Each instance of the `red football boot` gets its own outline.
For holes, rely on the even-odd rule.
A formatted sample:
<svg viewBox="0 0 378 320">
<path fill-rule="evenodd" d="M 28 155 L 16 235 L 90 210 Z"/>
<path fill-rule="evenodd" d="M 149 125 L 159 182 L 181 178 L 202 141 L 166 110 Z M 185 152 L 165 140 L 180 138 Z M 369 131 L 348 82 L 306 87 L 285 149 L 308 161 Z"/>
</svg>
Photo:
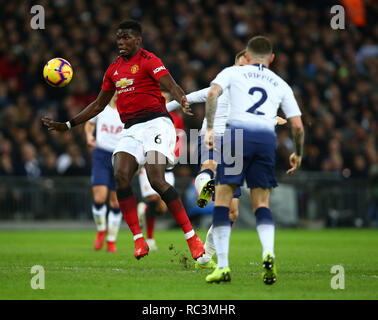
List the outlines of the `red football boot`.
<svg viewBox="0 0 378 320">
<path fill-rule="evenodd" d="M 107 251 L 110 252 L 115 253 L 117 250 L 115 246 L 115 241 L 107 241 Z"/>
<path fill-rule="evenodd" d="M 94 244 L 94 248 L 95 250 L 99 250 L 102 249 L 104 240 L 107 233 L 106 229 L 105 231 L 98 231 L 97 234 Z"/>
<path fill-rule="evenodd" d="M 139 260 L 141 258 L 147 255 L 148 255 L 149 248 L 144 238 L 145 237 L 142 237 L 135 240 L 135 252 L 134 254 L 135 258 Z"/>
<path fill-rule="evenodd" d="M 203 244 L 201 240 L 196 233 L 195 235 L 188 239 L 187 240 L 188 244 L 192 255 L 193 259 L 197 260 L 200 257 L 205 253 L 205 250 Z"/>
</svg>

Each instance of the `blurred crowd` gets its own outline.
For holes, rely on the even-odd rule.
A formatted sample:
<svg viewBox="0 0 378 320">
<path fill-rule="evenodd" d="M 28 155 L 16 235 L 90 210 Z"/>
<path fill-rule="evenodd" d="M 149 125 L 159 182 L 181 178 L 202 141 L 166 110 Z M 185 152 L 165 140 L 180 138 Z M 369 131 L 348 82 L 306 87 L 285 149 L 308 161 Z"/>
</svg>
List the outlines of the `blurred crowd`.
<svg viewBox="0 0 378 320">
<path fill-rule="evenodd" d="M 302 111 L 306 137 L 302 170 L 338 172 L 346 177 L 366 178 L 373 167 L 377 166 L 378 120 L 378 27 L 376 21 L 378 6 L 376 1 L 366 1 L 367 24 L 363 27 L 357 27 L 347 21 L 345 30 L 333 30 L 330 26 L 330 4 L 338 4 L 333 1 L 313 1 L 313 5 L 301 1 L 247 0 L 243 1 L 191 0 L 179 1 L 65 0 L 45 1 L 37 3 L 45 7 L 45 30 L 33 30 L 30 25 L 32 1 L 1 1 L 0 22 L 0 175 L 43 176 L 66 175 L 89 175 L 91 150 L 86 146 L 83 125 L 65 133 L 48 132 L 41 124 L 40 117 L 47 115 L 59 121 L 69 120 L 95 98 L 101 87 L 104 71 L 117 55 L 114 31 L 122 20 L 130 18 L 140 21 L 143 28 L 143 46 L 160 57 L 175 79 L 187 93 L 206 87 L 219 71 L 233 63 L 235 54 L 243 49 L 250 37 L 260 34 L 266 35 L 273 41 L 276 58 L 271 68 L 292 86 Z M 42 80 L 43 65 L 53 57 L 63 57 L 72 63 L 74 74 L 72 82 L 65 88 L 51 88 Z M 282 172 L 289 167 L 288 158 L 293 149 L 290 128 L 278 128 L 277 170 Z M 204 114 L 204 104 L 193 105 L 194 117 L 184 116 L 185 129 L 200 128 Z"/>
</svg>

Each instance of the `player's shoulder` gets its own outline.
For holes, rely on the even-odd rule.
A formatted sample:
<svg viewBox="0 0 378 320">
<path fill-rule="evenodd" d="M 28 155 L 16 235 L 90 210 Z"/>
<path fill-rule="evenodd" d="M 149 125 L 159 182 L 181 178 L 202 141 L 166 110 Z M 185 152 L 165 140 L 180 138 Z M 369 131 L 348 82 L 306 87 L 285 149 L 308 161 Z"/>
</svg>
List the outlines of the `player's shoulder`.
<svg viewBox="0 0 378 320">
<path fill-rule="evenodd" d="M 147 60 L 147 61 L 149 60 L 158 58 L 155 54 L 146 50 L 142 48 L 139 53 L 140 58 L 143 60 Z"/>
<path fill-rule="evenodd" d="M 117 56 L 110 64 L 107 69 L 107 72 L 110 72 L 116 68 L 117 68 L 117 67 L 121 62 L 122 57 L 121 56 Z"/>
<path fill-rule="evenodd" d="M 111 62 L 109 67 L 113 66 L 121 62 L 121 58 L 123 57 L 120 56 L 118 56 Z"/>
<path fill-rule="evenodd" d="M 223 71 L 228 72 L 237 72 L 238 68 L 240 70 L 239 66 L 231 66 L 224 68 Z"/>
<path fill-rule="evenodd" d="M 275 80 L 279 87 L 286 89 L 290 89 L 290 87 L 288 83 L 280 76 L 272 70 L 267 68 L 266 67 L 266 72 L 268 72 Z"/>
<path fill-rule="evenodd" d="M 235 69 L 239 67 L 235 66 L 228 66 L 230 67 L 226 67 L 220 72 L 219 73 L 219 74 L 230 76 L 234 74 L 235 74 L 236 70 L 238 69 Z"/>
</svg>

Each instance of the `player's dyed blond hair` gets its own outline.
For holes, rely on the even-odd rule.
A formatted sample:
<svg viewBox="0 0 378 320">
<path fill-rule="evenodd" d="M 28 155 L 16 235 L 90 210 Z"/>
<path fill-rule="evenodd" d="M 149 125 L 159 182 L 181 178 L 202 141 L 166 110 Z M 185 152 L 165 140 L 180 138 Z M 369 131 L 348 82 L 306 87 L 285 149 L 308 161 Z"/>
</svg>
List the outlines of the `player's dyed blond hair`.
<svg viewBox="0 0 378 320">
<path fill-rule="evenodd" d="M 236 54 L 235 59 L 235 63 L 236 65 L 240 57 L 244 56 L 246 53 L 246 49 L 243 50 Z"/>
<path fill-rule="evenodd" d="M 273 51 L 272 45 L 270 41 L 267 37 L 261 36 L 257 36 L 252 38 L 248 41 L 247 48 L 248 53 L 253 57 L 255 57 L 261 59 L 265 59 L 270 57 Z"/>
</svg>

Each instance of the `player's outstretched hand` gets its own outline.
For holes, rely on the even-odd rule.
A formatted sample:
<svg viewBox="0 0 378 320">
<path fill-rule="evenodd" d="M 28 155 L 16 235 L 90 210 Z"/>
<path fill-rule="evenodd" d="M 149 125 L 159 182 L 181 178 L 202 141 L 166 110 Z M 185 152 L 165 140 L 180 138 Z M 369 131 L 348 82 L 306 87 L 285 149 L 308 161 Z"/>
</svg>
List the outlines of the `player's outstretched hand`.
<svg viewBox="0 0 378 320">
<path fill-rule="evenodd" d="M 292 153 L 289 158 L 290 165 L 293 166 L 285 173 L 293 175 L 300 166 L 301 165 L 302 157 L 302 156 L 297 155 L 294 153 Z"/>
<path fill-rule="evenodd" d="M 277 125 L 283 125 L 287 123 L 287 120 L 278 116 L 276 116 L 275 119 L 277 121 Z"/>
<path fill-rule="evenodd" d="M 48 130 L 64 131 L 68 130 L 68 128 L 66 124 L 64 123 L 54 121 L 51 119 L 45 116 L 45 117 L 41 119 L 44 125 L 48 127 Z"/>
<path fill-rule="evenodd" d="M 212 150 L 213 148 L 214 141 L 214 137 L 213 130 L 208 128 L 207 128 L 204 140 L 205 145 L 207 146 L 209 150 Z"/>
<path fill-rule="evenodd" d="M 182 109 L 184 113 L 189 115 L 193 115 L 193 112 L 192 114 L 191 109 L 186 97 L 187 96 L 182 96 L 180 103 L 181 102 Z"/>
<path fill-rule="evenodd" d="M 193 116 L 191 115 L 195 115 L 192 113 L 192 110 L 190 106 L 184 106 L 186 107 L 182 107 L 182 110 L 185 114 Z"/>
</svg>

